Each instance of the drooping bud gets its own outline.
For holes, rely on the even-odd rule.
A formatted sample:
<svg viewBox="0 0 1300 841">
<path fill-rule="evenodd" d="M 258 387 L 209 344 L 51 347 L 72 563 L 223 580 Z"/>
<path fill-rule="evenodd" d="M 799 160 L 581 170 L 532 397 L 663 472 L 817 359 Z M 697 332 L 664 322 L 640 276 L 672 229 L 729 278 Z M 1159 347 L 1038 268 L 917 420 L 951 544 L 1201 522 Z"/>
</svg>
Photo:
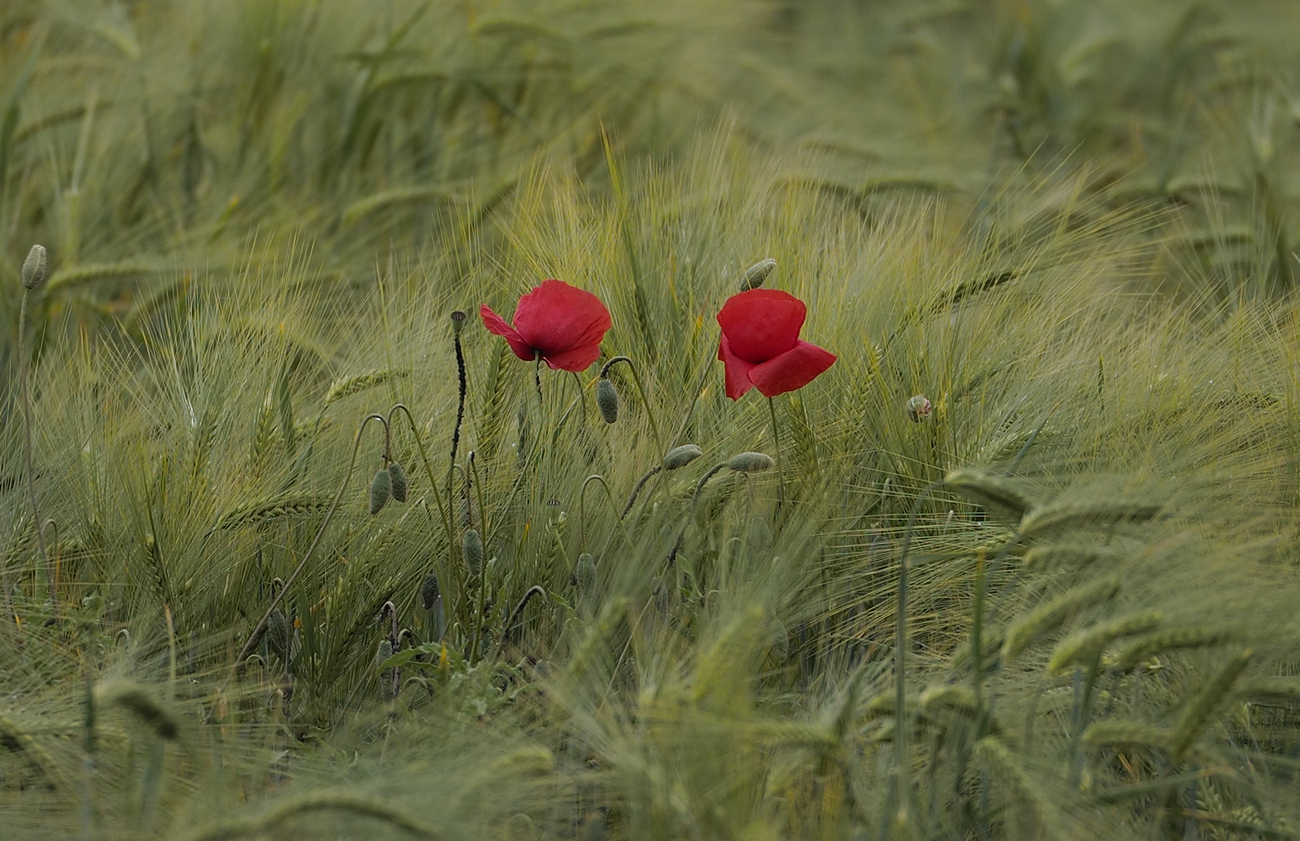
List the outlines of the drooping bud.
<svg viewBox="0 0 1300 841">
<path fill-rule="evenodd" d="M 764 471 L 774 467 L 775 463 L 771 456 L 760 452 L 742 452 L 731 457 L 727 464 L 728 468 L 736 472 L 747 474 Z"/>
<path fill-rule="evenodd" d="M 32 246 L 22 266 L 21 277 L 23 287 L 28 290 L 35 290 L 45 279 L 47 267 L 47 250 L 41 245 L 37 244 Z"/>
<path fill-rule="evenodd" d="M 272 652 L 283 660 L 287 661 L 288 641 L 288 624 L 285 616 L 280 609 L 276 608 L 271 613 L 268 618 L 266 634 L 268 643 Z"/>
<path fill-rule="evenodd" d="M 742 292 L 760 288 L 776 268 L 776 261 L 771 258 L 767 258 L 755 264 L 745 271 L 740 287 Z"/>
<path fill-rule="evenodd" d="M 598 383 L 596 397 L 596 402 L 602 417 L 607 424 L 614 424 L 618 418 L 620 402 L 617 390 L 611 381 L 606 377 L 601 377 Z"/>
<path fill-rule="evenodd" d="M 693 444 L 685 444 L 671 450 L 663 457 L 663 468 L 670 471 L 684 467 L 703 455 L 701 448 Z"/>
<path fill-rule="evenodd" d="M 433 609 L 440 595 L 440 587 L 438 579 L 436 575 L 431 573 L 425 577 L 421 587 L 421 599 L 423 608 L 428 611 Z"/>
<path fill-rule="evenodd" d="M 389 477 L 391 488 L 391 495 L 394 500 L 399 503 L 406 503 L 408 495 L 408 479 L 403 467 L 395 461 L 390 463 L 387 470 Z"/>
<path fill-rule="evenodd" d="M 380 469 L 375 474 L 371 483 L 369 495 L 369 514 L 374 515 L 379 513 L 387 503 L 392 493 L 392 483 L 388 470 Z"/>
<path fill-rule="evenodd" d="M 579 592 L 585 594 L 590 592 L 594 589 L 597 579 L 597 569 L 593 556 L 587 552 L 583 552 L 578 557 L 575 568 L 573 578 Z"/>
<path fill-rule="evenodd" d="M 920 422 L 928 419 L 932 412 L 932 404 L 930 400 L 923 395 L 918 394 L 912 397 L 907 401 L 906 410 L 910 419 L 914 422 Z"/>
<path fill-rule="evenodd" d="M 392 642 L 387 639 L 383 639 L 378 645 L 376 654 L 375 665 L 377 669 L 381 667 L 383 663 L 392 657 L 394 653 Z"/>
<path fill-rule="evenodd" d="M 482 570 L 484 555 L 484 549 L 481 537 L 477 529 L 470 528 L 466 531 L 463 538 L 462 557 L 467 570 L 471 576 L 478 576 Z"/>
<path fill-rule="evenodd" d="M 465 312 L 457 310 L 451 313 L 450 317 L 452 324 L 453 334 L 458 335 L 463 331 L 467 316 Z"/>
</svg>

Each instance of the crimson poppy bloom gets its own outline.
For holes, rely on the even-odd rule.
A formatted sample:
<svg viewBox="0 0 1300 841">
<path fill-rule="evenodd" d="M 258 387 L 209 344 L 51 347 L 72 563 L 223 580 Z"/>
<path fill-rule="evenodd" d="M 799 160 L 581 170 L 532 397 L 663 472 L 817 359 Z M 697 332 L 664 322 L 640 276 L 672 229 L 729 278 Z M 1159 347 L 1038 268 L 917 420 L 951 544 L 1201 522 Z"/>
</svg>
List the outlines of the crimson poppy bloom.
<svg viewBox="0 0 1300 841">
<path fill-rule="evenodd" d="M 612 324 L 609 312 L 596 295 L 555 279 L 549 279 L 520 298 L 513 318 L 514 326 L 508 324 L 485 304 L 481 306 L 481 317 L 489 332 L 504 337 L 515 354 L 521 359 L 533 360 L 538 353 L 550 368 L 576 372 L 583 371 L 599 357 L 601 340 Z"/>
<path fill-rule="evenodd" d="M 716 316 L 722 331 L 718 358 L 724 362 L 726 395 L 735 401 L 754 386 L 768 398 L 803 387 L 831 366 L 838 358 L 821 347 L 800 340 L 798 336 L 806 316 L 805 304 L 785 291 L 754 288 L 730 297 Z"/>
</svg>

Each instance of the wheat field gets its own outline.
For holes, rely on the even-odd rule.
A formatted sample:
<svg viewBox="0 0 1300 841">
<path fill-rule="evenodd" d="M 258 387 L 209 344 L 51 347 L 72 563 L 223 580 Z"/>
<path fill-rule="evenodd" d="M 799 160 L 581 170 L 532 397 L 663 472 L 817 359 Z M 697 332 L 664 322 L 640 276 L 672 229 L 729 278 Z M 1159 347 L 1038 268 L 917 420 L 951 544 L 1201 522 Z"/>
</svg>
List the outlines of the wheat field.
<svg viewBox="0 0 1300 841">
<path fill-rule="evenodd" d="M 800 2 L 645 0 L 8 0 L 0 10 L 0 585 L 0 837 L 171 839 L 1267 839 L 1300 837 L 1300 585 L 1296 514 L 1300 501 L 1300 77 L 1295 73 L 1300 9 L 1282 0 L 820 0 Z M 568 365 L 538 337 L 513 353 L 482 307 L 541 337 L 570 328 L 528 325 L 526 296 L 551 277 L 593 294 L 610 316 L 587 365 Z M 794 297 L 807 309 L 797 338 L 836 358 L 770 389 L 743 341 L 722 307 Z M 736 371 L 759 387 L 732 400 Z"/>
</svg>

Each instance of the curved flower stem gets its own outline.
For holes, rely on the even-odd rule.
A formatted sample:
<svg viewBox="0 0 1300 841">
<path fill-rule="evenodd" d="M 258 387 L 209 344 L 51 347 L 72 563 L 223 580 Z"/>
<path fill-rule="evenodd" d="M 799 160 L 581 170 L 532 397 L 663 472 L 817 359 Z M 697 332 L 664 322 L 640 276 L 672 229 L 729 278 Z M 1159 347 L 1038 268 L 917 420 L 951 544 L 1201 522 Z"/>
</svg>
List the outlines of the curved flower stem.
<svg viewBox="0 0 1300 841">
<path fill-rule="evenodd" d="M 618 508 L 611 491 L 603 477 L 598 474 L 592 474 L 584 480 L 580 493 L 580 551 L 586 551 L 586 528 L 585 505 L 585 495 L 588 484 L 593 481 L 598 482 L 604 491 L 612 510 L 617 512 Z M 628 545 L 635 548 L 635 544 L 623 525 L 621 515 L 616 521 L 619 529 Z"/>
<path fill-rule="evenodd" d="M 390 432 L 393 415 L 400 410 L 407 418 L 419 452 L 444 528 L 448 542 L 448 557 L 453 569 L 456 561 L 455 555 L 457 544 L 452 526 L 451 484 L 449 480 L 447 503 L 445 509 L 442 500 L 420 432 L 408 407 L 400 403 L 392 405 L 388 413 Z M 440 581 L 447 582 L 447 576 L 440 576 Z M 454 461 L 453 466 L 449 466 L 449 474 L 454 471 Z"/>
<path fill-rule="evenodd" d="M 426 474 L 431 486 L 435 501 L 450 539 L 452 534 L 450 523 L 450 497 L 448 497 L 448 506 L 444 508 L 443 501 L 433 476 L 430 462 L 418 428 L 408 407 L 401 403 L 392 405 L 388 413 L 388 420 L 390 427 L 394 414 L 400 411 L 406 416 L 417 445 Z"/>
<path fill-rule="evenodd" d="M 624 362 L 630 370 L 642 404 L 647 414 L 655 444 L 662 456 L 665 451 L 656 419 L 654 410 L 648 400 L 640 377 L 635 366 L 630 358 L 626 356 L 616 356 L 605 363 L 600 372 L 600 377 L 606 378 L 610 369 L 618 362 Z"/>
<path fill-rule="evenodd" d="M 774 441 L 774 447 L 776 458 L 776 467 L 778 479 L 778 485 L 776 507 L 776 511 L 779 516 L 785 498 L 784 467 L 784 460 L 781 453 L 779 427 L 773 397 L 767 397 Z"/>
<path fill-rule="evenodd" d="M 719 472 L 729 466 L 726 462 L 716 465 L 704 474 L 699 479 L 693 493 L 690 507 L 685 521 L 679 531 L 668 559 L 668 565 L 672 567 L 683 543 L 685 532 L 696 509 L 702 490 L 709 480 Z"/>
<path fill-rule="evenodd" d="M 278 606 L 296 579 L 304 569 L 321 540 L 333 517 L 354 471 L 357 455 L 364 430 L 370 421 L 377 420 L 387 428 L 388 423 L 384 416 L 372 413 L 364 418 L 356 433 L 346 474 L 309 547 L 278 593 L 272 600 L 233 663 L 229 673 L 218 689 L 218 694 L 222 693 L 244 660 L 251 654 L 266 626 L 272 613 Z"/>
<path fill-rule="evenodd" d="M 662 470 L 663 465 L 659 464 L 654 466 L 641 477 L 634 487 L 620 515 L 620 519 L 625 518 L 633 506 L 639 494 L 647 482 Z"/>
<path fill-rule="evenodd" d="M 55 619 L 59 616 L 59 605 L 53 568 L 44 538 L 35 489 L 32 450 L 32 431 L 30 381 L 30 362 L 25 338 L 30 292 L 25 287 L 21 299 L 18 333 L 19 346 L 18 350 L 22 396 L 22 408 L 24 423 L 24 470 L 31 509 L 39 548 L 46 570 L 49 595 Z M 6 570 L 4 586 L 7 604 L 10 599 L 9 583 Z"/>
</svg>

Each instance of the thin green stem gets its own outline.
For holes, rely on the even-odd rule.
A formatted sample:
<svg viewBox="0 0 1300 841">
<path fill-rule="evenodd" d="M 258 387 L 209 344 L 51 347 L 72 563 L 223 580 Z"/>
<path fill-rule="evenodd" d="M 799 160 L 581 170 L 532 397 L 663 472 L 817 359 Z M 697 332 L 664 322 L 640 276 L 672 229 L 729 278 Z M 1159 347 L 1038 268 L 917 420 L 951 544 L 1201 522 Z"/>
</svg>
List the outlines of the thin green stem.
<svg viewBox="0 0 1300 841">
<path fill-rule="evenodd" d="M 59 616 L 59 605 L 55 577 L 42 530 L 34 481 L 30 381 L 30 364 L 25 338 L 30 292 L 24 288 L 21 300 L 18 330 L 19 344 L 18 349 L 24 425 L 24 470 L 31 509 L 39 548 L 46 571 L 49 595 L 55 618 Z M 12 613 L 7 568 L 4 585 L 7 607 Z"/>
<path fill-rule="evenodd" d="M 774 403 L 774 398 L 768 396 L 767 400 L 774 440 L 774 445 L 778 483 L 776 510 L 779 515 L 785 497 L 785 489 L 783 464 L 784 464 L 780 443 L 779 426 Z"/>
<path fill-rule="evenodd" d="M 944 483 L 940 480 L 929 484 L 918 496 L 909 514 L 900 554 L 897 596 L 895 656 L 896 707 L 895 718 L 895 752 L 899 823 L 905 826 L 908 820 L 911 796 L 910 783 L 910 759 L 908 753 L 908 740 L 910 724 L 906 707 L 906 681 L 908 558 L 912 537 L 922 504 L 929 495 Z"/>
<path fill-rule="evenodd" d="M 418 428 L 410 411 L 404 404 L 398 403 L 390 408 L 388 415 L 390 428 L 393 415 L 400 410 L 407 418 L 417 445 L 418 450 L 438 508 L 446 530 L 449 542 L 454 544 L 454 535 L 451 527 L 450 512 L 450 491 L 447 506 L 445 510 L 437 484 L 433 476 L 430 462 Z"/>
<path fill-rule="evenodd" d="M 638 496 L 646 483 L 663 469 L 662 463 L 653 467 L 641 477 L 634 487 L 620 515 L 620 519 L 625 518 L 633 506 Z"/>
<path fill-rule="evenodd" d="M 607 377 L 609 371 L 617 362 L 624 362 L 630 370 L 642 404 L 649 420 L 652 435 L 661 459 L 666 451 L 663 445 L 663 441 L 653 409 L 647 398 L 643 384 L 635 366 L 630 358 L 626 356 L 616 356 L 605 363 L 600 372 L 600 377 Z"/>
<path fill-rule="evenodd" d="M 219 695 L 223 692 L 241 664 L 252 652 L 266 628 L 271 615 L 297 578 L 305 568 L 324 535 L 343 496 L 354 471 L 360 443 L 365 429 L 370 421 L 376 420 L 387 427 L 387 421 L 383 415 L 369 414 L 361 423 L 354 438 L 354 442 L 345 476 L 311 543 L 277 595 L 273 598 L 232 665 L 229 673 L 218 688 Z"/>
</svg>

